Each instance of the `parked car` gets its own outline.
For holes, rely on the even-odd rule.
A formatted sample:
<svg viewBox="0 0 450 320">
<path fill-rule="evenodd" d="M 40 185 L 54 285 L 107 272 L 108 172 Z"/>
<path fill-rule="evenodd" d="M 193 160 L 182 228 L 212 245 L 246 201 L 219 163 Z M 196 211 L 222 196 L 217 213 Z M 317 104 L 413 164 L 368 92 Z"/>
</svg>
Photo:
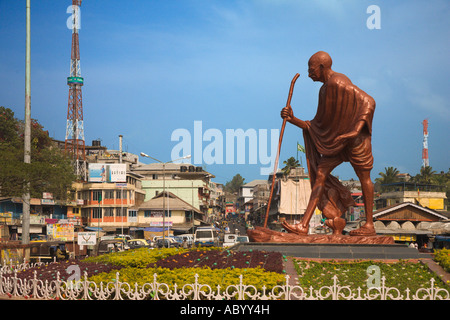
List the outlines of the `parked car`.
<svg viewBox="0 0 450 320">
<path fill-rule="evenodd" d="M 218 244 L 218 241 L 216 233 L 213 227 L 198 227 L 195 232 L 194 240 L 194 244 L 197 246 L 214 246 Z"/>
<path fill-rule="evenodd" d="M 117 240 L 101 240 L 95 248 L 95 255 L 99 255 L 109 253 L 122 251 L 130 249 L 130 248 L 126 243 L 125 241 L 115 239 Z"/>
<path fill-rule="evenodd" d="M 179 243 L 172 238 L 166 237 L 165 239 L 161 238 L 159 238 L 156 240 L 155 247 L 158 248 L 167 248 L 174 247 L 178 248 L 181 246 L 180 243 Z"/>
<path fill-rule="evenodd" d="M 237 235 L 235 234 L 224 234 L 223 243 L 223 247 L 229 247 L 235 245 L 237 241 Z"/>
<path fill-rule="evenodd" d="M 194 244 L 194 236 L 191 234 L 183 234 L 179 236 L 183 241 L 183 244 L 185 240 L 186 242 L 189 248 L 190 247 Z"/>
<path fill-rule="evenodd" d="M 242 243 L 249 242 L 249 238 L 248 236 L 244 236 L 240 235 L 239 237 L 238 235 L 237 242 Z"/>
<path fill-rule="evenodd" d="M 229 247 L 234 245 L 238 243 L 249 242 L 249 240 L 248 236 L 243 236 L 235 234 L 225 234 L 224 236 L 223 247 Z"/>
<path fill-rule="evenodd" d="M 127 241 L 127 243 L 130 248 L 131 249 L 135 249 L 144 247 L 151 248 L 151 245 L 146 241 L 148 240 L 142 239 L 134 239 Z"/>
</svg>

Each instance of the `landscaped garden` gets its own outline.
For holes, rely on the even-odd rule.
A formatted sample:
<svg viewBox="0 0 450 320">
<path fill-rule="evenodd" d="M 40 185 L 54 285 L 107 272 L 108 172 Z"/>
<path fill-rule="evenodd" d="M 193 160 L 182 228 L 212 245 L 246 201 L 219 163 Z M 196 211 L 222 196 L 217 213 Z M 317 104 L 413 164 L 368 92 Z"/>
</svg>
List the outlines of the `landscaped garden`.
<svg viewBox="0 0 450 320">
<path fill-rule="evenodd" d="M 254 285 L 259 290 L 264 286 L 269 290 L 285 281 L 285 277 L 281 254 L 274 252 L 251 251 L 245 252 L 236 252 L 215 247 L 209 248 L 187 249 L 159 249 L 149 250 L 145 248 L 141 249 L 89 258 L 84 261 L 112 264 L 123 267 L 120 271 L 120 281 L 141 285 L 152 282 L 155 273 L 158 277 L 158 281 L 180 287 L 188 283 L 193 283 L 196 273 L 199 277 L 199 281 L 214 288 L 219 284 L 222 288 L 238 284 L 240 275 L 244 276 L 246 283 Z M 93 274 L 88 280 L 105 284 L 112 281 L 116 276 L 116 271 L 112 269 L 109 273 Z"/>
<path fill-rule="evenodd" d="M 428 270 L 427 266 L 419 262 L 401 261 L 393 263 L 374 261 L 334 261 L 322 262 L 302 260 L 295 260 L 295 266 L 298 273 L 299 285 L 306 289 L 311 286 L 314 288 L 333 285 L 333 277 L 337 275 L 340 286 L 348 286 L 355 292 L 359 286 L 364 291 L 368 289 L 368 286 L 381 285 L 381 281 L 384 276 L 386 287 L 394 287 L 403 292 L 408 288 L 411 292 L 415 292 L 420 288 L 429 288 L 431 278 L 435 279 L 434 287 L 449 289 L 440 279 L 437 275 Z"/>
<path fill-rule="evenodd" d="M 17 277 L 23 279 L 33 279 L 35 271 L 38 279 L 44 281 L 56 280 L 59 271 L 59 279 L 65 281 L 74 274 L 74 266 L 78 267 L 82 281 L 87 273 L 88 281 L 93 281 L 98 285 L 116 281 L 116 272 L 120 271 L 120 282 L 128 282 L 131 286 L 136 283 L 140 286 L 146 283 L 153 283 L 155 273 L 159 282 L 180 287 L 185 284 L 194 283 L 196 273 L 200 282 L 215 288 L 219 285 L 223 288 L 232 285 L 239 284 L 241 274 L 245 278 L 245 282 L 253 285 L 260 291 L 264 285 L 267 290 L 285 282 L 285 272 L 283 268 L 283 257 L 280 253 L 259 251 L 237 252 L 215 247 L 190 249 L 174 248 L 152 249 L 144 248 L 102 255 L 95 257 L 90 257 L 83 260 L 71 260 L 30 268 L 17 273 Z"/>
<path fill-rule="evenodd" d="M 79 272 L 77 280 L 87 280 L 99 287 L 108 286 L 120 279 L 121 283 L 128 283 L 131 287 L 154 283 L 156 274 L 157 282 L 166 284 L 171 290 L 175 287 L 181 288 L 186 284 L 191 285 L 197 281 L 203 285 L 209 285 L 213 290 L 239 285 L 242 280 L 247 285 L 252 285 L 259 292 L 269 291 L 274 288 L 277 293 L 286 283 L 285 262 L 289 259 L 279 253 L 253 250 L 238 252 L 221 248 L 219 247 L 186 249 L 180 248 L 150 249 L 144 248 L 102 255 L 81 260 L 71 260 L 28 268 L 17 273 L 17 277 L 23 279 L 31 279 L 36 275 L 37 279 L 50 282 L 59 279 L 63 281 L 74 280 L 75 272 Z M 331 287 L 337 280 L 340 287 L 348 286 L 349 290 L 354 293 L 359 290 L 366 291 L 369 287 L 380 286 L 384 280 L 384 287 L 396 288 L 403 294 L 407 289 L 413 293 L 422 288 L 449 289 L 449 284 L 444 284 L 437 275 L 428 270 L 427 266 L 419 262 L 403 261 L 388 263 L 373 261 L 334 261 L 320 262 L 292 258 L 298 275 L 298 284 L 305 292 L 320 292 L 320 288 Z M 435 259 L 444 269 L 449 270 L 449 250 L 435 251 Z M 5 277 L 11 277 L 15 274 L 10 274 Z M 431 278 L 435 279 L 433 285 Z"/>
</svg>

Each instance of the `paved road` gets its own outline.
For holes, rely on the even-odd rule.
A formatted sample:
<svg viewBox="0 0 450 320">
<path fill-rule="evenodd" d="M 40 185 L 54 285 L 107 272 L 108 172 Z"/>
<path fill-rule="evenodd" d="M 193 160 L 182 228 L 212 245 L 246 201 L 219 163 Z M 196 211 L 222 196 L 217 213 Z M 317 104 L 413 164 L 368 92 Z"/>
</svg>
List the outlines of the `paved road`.
<svg viewBox="0 0 450 320">
<path fill-rule="evenodd" d="M 234 220 L 230 220 L 228 224 L 230 228 L 230 232 L 233 233 L 235 233 L 235 229 L 238 229 L 240 234 L 242 235 L 246 235 L 246 232 L 245 225 L 241 223 L 235 222 Z"/>
</svg>

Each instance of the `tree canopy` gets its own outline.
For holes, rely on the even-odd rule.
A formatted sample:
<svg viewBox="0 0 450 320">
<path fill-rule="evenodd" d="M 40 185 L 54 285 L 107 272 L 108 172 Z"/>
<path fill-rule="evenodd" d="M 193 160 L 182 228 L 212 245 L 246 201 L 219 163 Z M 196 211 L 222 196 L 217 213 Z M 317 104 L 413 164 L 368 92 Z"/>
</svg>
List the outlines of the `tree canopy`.
<svg viewBox="0 0 450 320">
<path fill-rule="evenodd" d="M 24 156 L 24 122 L 14 117 L 14 113 L 11 109 L 0 106 L 0 196 L 5 197 L 11 196 L 20 197 L 25 193 L 28 183 L 30 186 L 30 193 L 31 197 L 42 198 L 42 193 L 47 192 L 52 193 L 55 199 L 65 200 L 68 196 L 68 192 L 71 188 L 72 182 L 76 179 L 73 169 L 70 158 L 61 150 L 53 146 L 52 141 L 47 132 L 43 130 L 43 126 L 39 124 L 37 120 L 32 119 L 31 126 L 31 163 L 27 164 L 23 162 Z"/>
<path fill-rule="evenodd" d="M 236 174 L 232 179 L 231 181 L 226 182 L 225 187 L 225 191 L 231 193 L 235 193 L 239 192 L 239 188 L 244 184 L 245 178 L 243 178 L 240 174 Z"/>
<path fill-rule="evenodd" d="M 283 174 L 287 176 L 288 174 L 289 176 L 290 171 L 294 168 L 300 167 L 299 161 L 294 158 L 295 157 L 291 157 L 284 161 L 283 160 L 283 164 L 286 166 L 282 169 Z"/>
</svg>

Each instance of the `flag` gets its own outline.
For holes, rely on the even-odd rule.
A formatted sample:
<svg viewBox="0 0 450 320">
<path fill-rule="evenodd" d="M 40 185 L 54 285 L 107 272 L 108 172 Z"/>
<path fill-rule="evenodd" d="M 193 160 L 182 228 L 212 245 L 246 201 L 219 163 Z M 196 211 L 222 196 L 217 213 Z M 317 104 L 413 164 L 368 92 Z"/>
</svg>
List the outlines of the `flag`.
<svg viewBox="0 0 450 320">
<path fill-rule="evenodd" d="M 299 151 L 305 153 L 305 150 L 303 146 L 301 146 L 297 141 L 297 151 Z"/>
</svg>

